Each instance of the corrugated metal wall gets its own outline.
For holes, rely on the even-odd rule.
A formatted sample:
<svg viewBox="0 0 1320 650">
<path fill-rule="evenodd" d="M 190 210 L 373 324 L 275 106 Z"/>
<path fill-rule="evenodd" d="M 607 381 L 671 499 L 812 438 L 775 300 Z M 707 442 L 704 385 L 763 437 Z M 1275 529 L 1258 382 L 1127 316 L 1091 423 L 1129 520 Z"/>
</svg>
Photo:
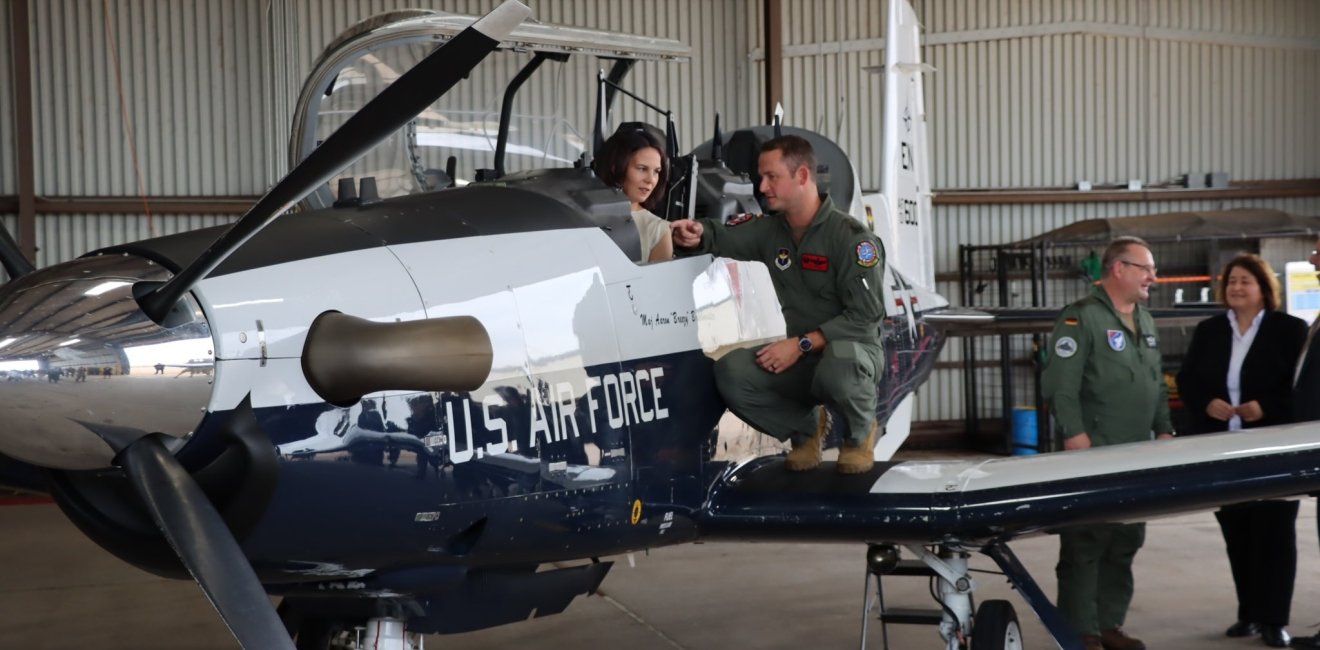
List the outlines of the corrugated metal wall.
<svg viewBox="0 0 1320 650">
<path fill-rule="evenodd" d="M 1315 117 L 1320 94 L 1320 3 L 1297 0 L 1200 2 L 1193 0 L 1128 0 L 1022 3 L 1012 0 L 966 3 L 959 0 L 918 0 L 913 4 L 926 28 L 924 58 L 937 69 L 926 85 L 935 188 L 1062 187 L 1087 179 L 1097 184 L 1140 179 L 1149 186 L 1191 171 L 1225 171 L 1238 180 L 1320 177 L 1320 122 Z M 885 3 L 859 0 L 785 0 L 783 7 L 785 38 L 784 95 L 788 122 L 838 136 L 844 148 L 858 158 L 863 186 L 877 188 L 881 78 L 861 70 L 881 63 Z M 751 36 L 759 58 L 750 79 L 752 101 L 760 97 L 763 72 L 760 28 Z"/>
<path fill-rule="evenodd" d="M 1086 179 L 1097 185 L 1138 179 L 1150 187 L 1188 172 L 1226 171 L 1234 181 L 1320 177 L 1320 7 L 1320 3 L 1297 0 L 1200 2 L 1193 0 L 1137 0 L 1022 2 L 1007 0 L 967 3 L 960 0 L 914 0 L 914 6 L 925 28 L 924 59 L 938 70 L 928 77 L 927 100 L 934 187 L 980 189 L 1066 187 Z M 784 0 L 784 92 L 787 122 L 833 135 L 854 158 L 864 187 L 878 188 L 882 77 L 864 72 L 863 67 L 881 65 L 886 3 L 857 0 Z M 1238 207 L 1269 207 L 1320 216 L 1320 198 L 1181 202 L 951 206 L 935 208 L 936 272 L 958 271 L 958 245 L 1010 242 L 1085 218 Z M 961 418 L 963 412 L 961 371 L 939 369 L 919 397 L 917 420 Z M 759 100 L 764 67 L 759 5 L 749 99 Z M 940 282 L 940 291 L 957 302 L 957 282 Z M 940 360 L 959 361 L 961 347 L 954 342 Z"/>
<path fill-rule="evenodd" d="M 625 86 L 656 104 L 674 111 L 679 128 L 680 144 L 685 150 L 709 138 L 715 111 L 721 112 L 724 126 L 748 124 L 755 112 L 745 99 L 745 76 L 750 68 L 746 57 L 749 49 L 747 25 L 756 4 L 754 0 L 553 0 L 529 1 L 535 19 L 549 23 L 599 29 L 680 40 L 693 48 L 690 64 L 640 63 L 628 77 Z M 325 46 L 342 31 L 365 17 L 400 8 L 425 8 L 479 16 L 499 4 L 497 0 L 360 0 L 335 3 L 275 2 L 275 10 L 284 24 L 299 25 L 298 41 L 291 49 L 296 58 L 287 62 L 288 76 L 301 82 Z M 557 78 L 543 73 L 553 69 L 551 63 L 524 88 L 519 97 L 529 102 L 538 97 L 562 98 L 561 114 L 581 128 L 588 128 L 594 111 L 595 83 L 594 71 L 599 63 L 569 62 L 570 73 Z M 641 119 L 662 125 L 659 116 L 620 100 L 616 120 Z M 504 85 L 472 89 L 468 92 L 488 94 L 498 100 Z M 500 77 L 507 79 L 522 62 L 508 61 Z"/>
<path fill-rule="evenodd" d="M 11 10 L 8 2 L 0 2 L 0 115 L 12 116 L 14 109 L 12 40 L 11 33 Z M 15 165 L 16 145 L 13 118 L 0 120 L 0 195 L 14 195 L 17 191 L 17 183 Z"/>
<path fill-rule="evenodd" d="M 1228 201 L 1208 200 L 1176 202 L 1010 205 L 946 206 L 937 209 L 938 226 L 936 230 L 935 253 L 941 274 L 957 274 L 959 245 L 982 245 L 1017 241 L 1085 219 L 1110 218 L 1179 211 L 1211 211 L 1237 207 L 1280 209 L 1294 214 L 1320 216 L 1320 197 L 1279 199 L 1244 199 Z M 962 370 L 940 369 L 935 372 L 923 391 L 919 392 L 916 410 L 918 420 L 945 420 L 962 418 L 964 412 Z M 960 301 L 960 282 L 951 279 L 937 282 L 937 290 L 956 304 Z M 954 338 L 945 348 L 939 360 L 943 362 L 961 362 L 963 358 L 960 340 Z M 1295 259 L 1304 262 L 1306 248 Z"/>
<path fill-rule="evenodd" d="M 1225 171 L 1237 179 L 1320 178 L 1320 4 L 1309 0 L 1047 0 L 1042 2 L 915 0 L 916 9 L 927 29 L 925 58 L 937 68 L 926 88 L 935 188 L 1063 187 L 1084 179 L 1103 184 L 1137 178 L 1149 185 L 1191 172 Z M 117 0 L 108 18 L 95 0 L 32 1 L 38 193 L 46 195 L 135 195 L 139 192 L 123 118 L 129 115 L 146 192 L 155 195 L 258 194 L 284 173 L 290 114 L 301 81 L 327 42 L 357 20 L 386 10 L 420 6 L 473 15 L 492 8 L 497 0 L 356 0 L 330 3 L 301 0 Z M 685 147 L 705 140 L 718 109 L 726 126 L 761 121 L 763 4 L 758 0 L 532 0 L 538 20 L 676 38 L 694 47 L 693 64 L 638 66 L 630 87 L 676 110 Z M 873 0 L 784 0 L 785 99 L 788 122 L 833 135 L 853 155 L 864 187 L 878 186 L 881 78 L 863 69 L 881 64 L 885 3 Z M 937 270 L 956 272 L 958 243 L 989 244 L 1020 238 L 1083 218 L 1252 205 L 1320 215 L 1320 200 L 1294 199 L 1220 202 L 940 207 L 936 213 Z M 39 216 L 40 264 L 147 234 L 143 217 Z M 956 373 L 940 371 L 920 400 L 918 419 L 943 419 L 960 415 L 961 382 Z M 566 77 L 559 89 L 565 116 L 578 121 L 591 114 L 592 82 Z M 8 1 L 0 1 L 0 105 L 11 105 Z M 14 193 L 12 123 L 0 119 L 0 193 Z M 227 219 L 157 215 L 160 233 Z M 122 113 L 111 40 L 121 74 L 125 109 Z M 625 107 L 622 118 L 647 117 Z M 940 286 L 956 299 L 956 286 Z"/>
<path fill-rule="evenodd" d="M 48 0 L 31 3 L 35 116 L 36 192 L 43 195 L 136 196 L 142 189 L 149 195 L 182 196 L 259 194 L 270 182 L 269 166 L 261 143 L 272 135 L 263 118 L 260 0 L 216 2 L 209 0 L 121 0 L 104 4 L 88 0 Z M 134 168 L 141 170 L 141 188 Z M 136 145 L 136 162 L 130 142 Z"/>
<path fill-rule="evenodd" d="M 71 259 L 96 249 L 147 238 L 153 236 L 147 217 L 138 215 L 98 214 L 63 214 L 40 216 L 37 221 L 39 246 L 35 263 L 39 268 Z M 230 215 L 153 215 L 154 236 L 161 236 L 229 223 L 234 219 Z"/>
</svg>

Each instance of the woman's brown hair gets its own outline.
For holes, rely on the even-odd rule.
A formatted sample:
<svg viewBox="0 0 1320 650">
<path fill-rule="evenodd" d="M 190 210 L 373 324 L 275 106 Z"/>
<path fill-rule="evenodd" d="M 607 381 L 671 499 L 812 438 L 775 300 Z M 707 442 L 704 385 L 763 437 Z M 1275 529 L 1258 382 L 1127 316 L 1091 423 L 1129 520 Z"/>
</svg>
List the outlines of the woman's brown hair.
<svg viewBox="0 0 1320 650">
<path fill-rule="evenodd" d="M 633 156 L 636 152 L 646 148 L 654 148 L 660 153 L 661 167 L 657 184 L 646 201 L 641 204 L 643 208 L 653 211 L 661 204 L 667 187 L 667 179 L 669 168 L 669 161 L 664 143 L 639 123 L 626 123 L 606 141 L 595 163 L 595 172 L 601 180 L 612 187 L 621 187 L 629 165 Z"/>
<path fill-rule="evenodd" d="M 1251 274 L 1259 285 L 1266 310 L 1274 310 L 1279 309 L 1281 289 L 1275 273 L 1270 264 L 1258 255 L 1250 253 L 1241 253 L 1228 262 L 1220 274 L 1217 289 L 1217 299 L 1222 303 L 1226 304 L 1226 291 L 1230 274 L 1234 268 L 1241 268 Z"/>
</svg>

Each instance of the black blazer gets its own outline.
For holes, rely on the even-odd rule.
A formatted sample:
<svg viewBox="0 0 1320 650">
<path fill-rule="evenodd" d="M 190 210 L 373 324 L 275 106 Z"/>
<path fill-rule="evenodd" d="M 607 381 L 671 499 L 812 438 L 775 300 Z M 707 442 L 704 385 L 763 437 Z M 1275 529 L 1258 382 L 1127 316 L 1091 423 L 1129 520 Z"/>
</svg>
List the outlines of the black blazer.
<svg viewBox="0 0 1320 650">
<path fill-rule="evenodd" d="M 1295 367 L 1308 331 L 1305 321 L 1279 311 L 1266 310 L 1240 371 L 1241 404 L 1258 400 L 1264 417 L 1256 422 L 1242 422 L 1245 429 L 1293 422 L 1292 381 Z M 1182 433 L 1193 434 L 1226 431 L 1229 423 L 1209 417 L 1204 411 L 1211 400 L 1218 398 L 1228 402 L 1227 375 L 1232 349 L 1232 324 L 1226 315 L 1220 314 L 1200 322 L 1197 326 L 1177 378 L 1180 395 L 1185 406 L 1191 430 Z"/>
</svg>

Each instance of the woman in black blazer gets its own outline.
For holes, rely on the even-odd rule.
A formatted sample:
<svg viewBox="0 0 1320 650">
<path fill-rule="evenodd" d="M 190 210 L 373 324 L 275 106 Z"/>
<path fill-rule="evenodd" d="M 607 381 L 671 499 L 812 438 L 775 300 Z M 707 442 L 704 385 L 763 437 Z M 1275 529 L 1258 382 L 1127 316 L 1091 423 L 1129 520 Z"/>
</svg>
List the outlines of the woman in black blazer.
<svg viewBox="0 0 1320 650">
<path fill-rule="evenodd" d="M 1280 291 L 1273 269 L 1259 256 L 1243 253 L 1228 263 L 1219 278 L 1218 294 L 1230 311 L 1198 323 L 1178 377 L 1178 387 L 1192 426 L 1189 434 L 1234 431 L 1287 423 L 1292 420 L 1291 387 L 1293 372 L 1308 330 L 1305 321 L 1278 311 Z M 1295 527 L 1298 501 L 1270 500 L 1227 506 L 1216 513 L 1226 544 L 1239 604 L 1237 622 L 1227 629 L 1226 636 L 1239 637 L 1260 634 L 1267 646 L 1288 647 L 1289 637 L 1287 632 L 1296 566 Z"/>
</svg>

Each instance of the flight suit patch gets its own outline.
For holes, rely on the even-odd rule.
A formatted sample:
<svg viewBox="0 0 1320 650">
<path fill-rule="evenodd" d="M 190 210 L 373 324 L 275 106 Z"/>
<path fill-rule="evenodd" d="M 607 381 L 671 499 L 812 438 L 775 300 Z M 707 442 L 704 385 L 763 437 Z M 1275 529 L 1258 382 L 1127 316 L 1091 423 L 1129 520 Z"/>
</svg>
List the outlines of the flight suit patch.
<svg viewBox="0 0 1320 650">
<path fill-rule="evenodd" d="M 1107 341 L 1112 350 L 1119 352 L 1123 351 L 1126 347 L 1126 339 L 1124 333 L 1120 330 L 1107 330 Z"/>
<path fill-rule="evenodd" d="M 1078 319 L 1073 318 L 1069 318 L 1064 320 L 1064 324 L 1070 326 L 1077 326 L 1079 323 Z"/>
<path fill-rule="evenodd" d="M 824 272 L 829 271 L 829 260 L 826 256 L 810 254 L 803 254 L 801 257 L 801 263 L 804 270 Z"/>
<path fill-rule="evenodd" d="M 1159 345 L 1155 336 L 1150 334 L 1144 335 L 1146 345 L 1151 348 L 1155 348 Z"/>
<path fill-rule="evenodd" d="M 790 267 L 792 263 L 790 251 L 786 248 L 779 248 L 774 262 L 776 267 L 781 271 L 786 270 Z"/>
<path fill-rule="evenodd" d="M 857 265 L 868 268 L 876 266 L 879 260 L 879 254 L 874 244 L 869 241 L 865 241 L 858 244 L 856 248 L 857 260 Z"/>
<path fill-rule="evenodd" d="M 1060 358 L 1069 358 L 1075 355 L 1078 349 L 1076 341 L 1071 337 L 1064 336 L 1055 341 L 1054 349 L 1056 356 Z"/>
<path fill-rule="evenodd" d="M 738 215 L 737 215 L 725 223 L 725 227 L 733 227 L 750 221 L 757 217 L 752 213 L 743 213 Z"/>
</svg>

